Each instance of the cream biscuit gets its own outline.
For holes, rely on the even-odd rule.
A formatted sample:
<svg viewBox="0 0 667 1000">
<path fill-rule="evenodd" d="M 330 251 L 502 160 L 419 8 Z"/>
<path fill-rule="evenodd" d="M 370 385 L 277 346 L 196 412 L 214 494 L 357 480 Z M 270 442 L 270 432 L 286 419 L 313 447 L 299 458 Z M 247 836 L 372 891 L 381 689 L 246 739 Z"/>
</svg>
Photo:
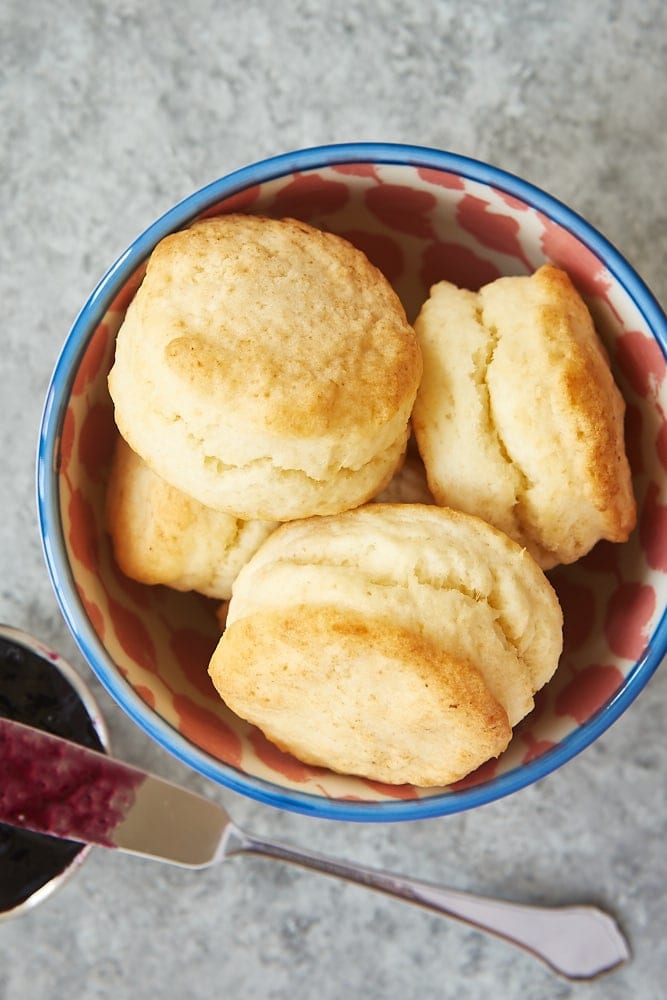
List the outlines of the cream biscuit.
<svg viewBox="0 0 667 1000">
<path fill-rule="evenodd" d="M 415 323 L 424 359 L 424 374 L 413 412 L 413 427 L 425 465 L 430 488 L 438 503 L 482 516 L 526 547 L 544 568 L 577 560 L 599 540 L 625 541 L 635 524 L 636 512 L 624 442 L 624 404 L 587 307 L 564 272 L 547 264 L 530 276 L 501 278 L 473 293 L 444 282 L 434 286 Z"/>
<path fill-rule="evenodd" d="M 502 533 L 476 517 L 429 505 L 376 503 L 334 516 L 284 524 L 265 542 L 236 578 L 225 630 L 208 669 L 218 693 L 234 712 L 260 727 L 270 740 L 307 762 L 385 782 L 438 786 L 455 781 L 506 747 L 514 725 L 534 707 L 533 696 L 555 671 L 562 647 L 562 615 L 554 591 L 530 555 Z"/>
<path fill-rule="evenodd" d="M 245 519 L 282 520 L 335 512 L 361 504 L 384 487 L 401 461 L 408 435 L 408 422 L 421 372 L 421 358 L 416 336 L 395 293 L 383 275 L 350 242 L 297 221 L 230 214 L 201 221 L 162 240 L 154 250 L 143 281 L 119 331 L 109 386 L 121 435 L 159 476 L 205 505 Z"/>
<path fill-rule="evenodd" d="M 206 507 L 177 490 L 152 472 L 139 456 L 119 436 L 114 454 L 107 491 L 107 524 L 116 561 L 123 572 L 132 579 L 149 585 L 162 584 L 183 591 L 193 590 L 221 600 L 229 599 L 233 582 L 242 567 L 277 526 L 275 522 L 245 521 Z"/>
</svg>

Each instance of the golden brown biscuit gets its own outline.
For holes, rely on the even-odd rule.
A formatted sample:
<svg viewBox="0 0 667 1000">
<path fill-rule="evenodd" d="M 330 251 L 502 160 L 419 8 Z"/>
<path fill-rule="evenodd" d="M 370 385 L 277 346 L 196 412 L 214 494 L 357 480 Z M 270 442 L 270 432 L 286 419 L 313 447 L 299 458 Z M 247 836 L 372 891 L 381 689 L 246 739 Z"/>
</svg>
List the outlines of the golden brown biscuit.
<svg viewBox="0 0 667 1000">
<path fill-rule="evenodd" d="M 409 417 L 421 373 L 420 349 L 399 300 L 384 276 L 349 242 L 298 221 L 232 215 L 200 221 L 187 230 L 167 236 L 153 251 L 144 280 L 131 305 L 118 335 L 115 361 L 109 380 L 118 427 L 133 449 L 165 480 L 202 503 L 246 519 L 283 520 L 344 510 L 368 500 L 388 482 L 406 447 Z"/>
<path fill-rule="evenodd" d="M 231 596 L 232 583 L 242 567 L 277 526 L 275 522 L 245 521 L 205 507 L 174 488 L 152 472 L 139 456 L 119 437 L 116 445 L 107 492 L 107 522 L 117 563 L 126 576 L 146 584 L 163 584 L 178 590 L 194 590 L 225 601 Z"/>
<path fill-rule="evenodd" d="M 513 726 L 533 708 L 533 695 L 555 672 L 562 645 L 562 614 L 552 588 L 533 559 L 512 540 L 478 518 L 432 505 L 377 503 L 331 517 L 309 519 L 280 526 L 248 562 L 235 581 L 225 632 L 208 668 L 217 691 L 232 710 L 260 727 L 268 738 L 303 760 L 386 782 L 435 785 L 451 783 L 506 747 Z"/>
<path fill-rule="evenodd" d="M 624 404 L 587 308 L 564 271 L 546 264 L 529 277 L 503 277 L 474 293 L 443 282 L 434 286 L 415 323 L 424 359 L 424 373 L 413 413 L 413 427 L 427 471 L 429 486 L 438 503 L 481 516 L 527 547 L 543 568 L 577 560 L 599 540 L 625 541 L 634 526 L 636 513 L 623 433 Z"/>
</svg>

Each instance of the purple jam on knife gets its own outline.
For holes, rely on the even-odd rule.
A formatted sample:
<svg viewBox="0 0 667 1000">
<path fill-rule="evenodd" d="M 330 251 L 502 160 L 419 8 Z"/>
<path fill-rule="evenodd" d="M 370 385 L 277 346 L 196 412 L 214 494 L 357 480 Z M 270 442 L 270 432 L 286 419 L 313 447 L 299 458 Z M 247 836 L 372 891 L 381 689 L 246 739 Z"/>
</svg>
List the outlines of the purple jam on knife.
<svg viewBox="0 0 667 1000">
<path fill-rule="evenodd" d="M 115 847 L 112 834 L 126 817 L 135 800 L 135 790 L 146 780 L 143 773 L 127 767 L 100 753 L 85 754 L 69 740 L 56 739 L 36 731 L 34 727 L 24 727 L 0 716 L 0 780 L 0 818 L 7 823 L 63 837 Z"/>
<path fill-rule="evenodd" d="M 95 750 L 104 750 L 103 744 L 79 695 L 55 665 L 19 642 L 0 636 L 0 716 L 38 728 L 73 741 Z M 42 887 L 68 868 L 83 849 L 83 845 L 21 830 L 0 823 L 0 915 L 18 907 Z"/>
</svg>

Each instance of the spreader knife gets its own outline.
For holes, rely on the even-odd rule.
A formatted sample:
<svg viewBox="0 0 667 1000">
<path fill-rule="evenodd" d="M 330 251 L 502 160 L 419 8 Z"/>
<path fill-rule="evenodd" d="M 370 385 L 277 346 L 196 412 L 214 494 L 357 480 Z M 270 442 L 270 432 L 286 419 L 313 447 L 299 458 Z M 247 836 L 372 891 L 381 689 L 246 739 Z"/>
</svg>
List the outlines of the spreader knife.
<svg viewBox="0 0 667 1000">
<path fill-rule="evenodd" d="M 372 888 L 459 920 L 503 938 L 542 959 L 557 972 L 571 979 L 588 979 L 610 971 L 630 957 L 630 948 L 612 916 L 592 905 L 546 907 L 487 898 L 342 861 L 250 835 L 238 828 L 219 804 L 189 790 L 110 757 L 20 723 L 0 717 L 0 822 L 41 833 L 122 851 L 191 868 L 203 868 L 244 852 L 295 864 Z"/>
</svg>

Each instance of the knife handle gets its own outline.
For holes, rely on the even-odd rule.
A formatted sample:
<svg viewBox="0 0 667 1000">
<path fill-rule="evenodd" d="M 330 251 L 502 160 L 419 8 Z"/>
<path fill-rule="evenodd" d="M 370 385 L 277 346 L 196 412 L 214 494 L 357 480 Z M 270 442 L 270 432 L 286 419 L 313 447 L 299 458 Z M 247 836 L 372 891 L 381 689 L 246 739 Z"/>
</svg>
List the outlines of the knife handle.
<svg viewBox="0 0 667 1000">
<path fill-rule="evenodd" d="M 630 957 L 629 947 L 612 915 L 592 905 L 544 906 L 517 903 L 446 888 L 388 872 L 362 866 L 253 836 L 230 824 L 225 840 L 224 857 L 230 857 L 238 853 L 254 854 L 294 864 L 367 887 L 418 905 L 445 916 L 453 918 L 519 946 L 546 962 L 553 970 L 569 979 L 588 979 L 610 971 Z"/>
</svg>

